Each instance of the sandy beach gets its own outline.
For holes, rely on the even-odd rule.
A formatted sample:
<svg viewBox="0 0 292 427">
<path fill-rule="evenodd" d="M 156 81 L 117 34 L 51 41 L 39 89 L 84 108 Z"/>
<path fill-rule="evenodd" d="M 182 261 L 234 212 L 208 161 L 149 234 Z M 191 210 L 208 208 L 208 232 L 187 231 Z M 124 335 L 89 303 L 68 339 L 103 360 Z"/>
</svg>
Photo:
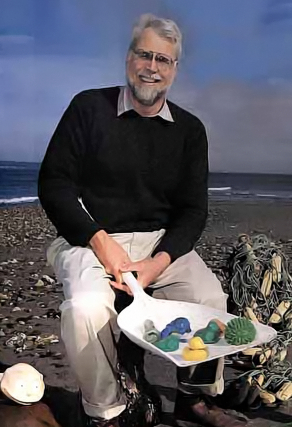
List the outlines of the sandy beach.
<svg viewBox="0 0 292 427">
<path fill-rule="evenodd" d="M 55 230 L 46 217 L 41 207 L 37 205 L 0 208 L 0 363 L 9 365 L 20 362 L 30 363 L 43 374 L 46 384 L 76 392 L 76 383 L 68 365 L 63 344 L 60 338 L 60 319 L 59 306 L 63 299 L 62 286 L 57 282 L 53 272 L 46 262 L 45 250 L 56 235 Z M 292 202 L 262 200 L 264 201 L 209 201 L 209 216 L 205 231 L 196 246 L 197 251 L 225 286 L 222 271 L 229 253 L 239 234 L 244 233 L 251 235 L 263 233 L 280 245 L 283 251 L 291 260 L 292 254 Z M 169 387 L 173 379 L 173 367 L 164 379 L 157 374 L 157 367 L 153 370 L 149 361 L 149 380 L 158 385 L 161 379 L 163 387 Z M 283 425 L 284 424 L 269 424 L 271 417 L 262 424 L 260 419 L 256 424 L 252 421 L 251 425 Z M 290 273 L 292 269 L 292 262 L 290 262 Z"/>
</svg>

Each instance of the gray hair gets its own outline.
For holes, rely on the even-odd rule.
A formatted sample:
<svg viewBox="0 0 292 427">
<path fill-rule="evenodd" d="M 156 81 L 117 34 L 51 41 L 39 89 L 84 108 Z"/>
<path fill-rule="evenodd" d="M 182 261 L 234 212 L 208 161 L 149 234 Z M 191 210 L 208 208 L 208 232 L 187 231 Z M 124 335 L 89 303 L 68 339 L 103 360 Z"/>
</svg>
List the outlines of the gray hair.
<svg viewBox="0 0 292 427">
<path fill-rule="evenodd" d="M 132 36 L 132 40 L 130 44 L 129 51 L 135 48 L 140 38 L 142 33 L 145 29 L 150 28 L 156 32 L 160 37 L 165 39 L 169 41 L 176 46 L 176 59 L 180 58 L 182 50 L 182 35 L 178 27 L 174 21 L 167 19 L 157 17 L 151 14 L 142 14 L 139 20 L 136 24 L 133 29 Z"/>
</svg>

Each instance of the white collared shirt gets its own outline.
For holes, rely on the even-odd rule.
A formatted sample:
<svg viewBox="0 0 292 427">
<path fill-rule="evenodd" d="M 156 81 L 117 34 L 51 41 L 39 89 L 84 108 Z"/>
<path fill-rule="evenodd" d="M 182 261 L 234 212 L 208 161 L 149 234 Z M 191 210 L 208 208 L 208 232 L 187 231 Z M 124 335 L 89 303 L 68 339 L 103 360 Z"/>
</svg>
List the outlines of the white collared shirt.
<svg viewBox="0 0 292 427">
<path fill-rule="evenodd" d="M 119 99 L 118 97 L 117 115 L 119 116 L 127 111 L 131 110 L 135 109 L 134 108 L 129 95 L 129 89 L 127 86 L 123 86 L 120 88 Z M 162 118 L 167 121 L 174 122 L 173 118 L 169 109 L 169 107 L 166 101 L 166 99 L 164 103 L 164 104 L 160 111 L 156 114 L 152 116 L 148 116 L 151 117 L 159 116 Z"/>
</svg>

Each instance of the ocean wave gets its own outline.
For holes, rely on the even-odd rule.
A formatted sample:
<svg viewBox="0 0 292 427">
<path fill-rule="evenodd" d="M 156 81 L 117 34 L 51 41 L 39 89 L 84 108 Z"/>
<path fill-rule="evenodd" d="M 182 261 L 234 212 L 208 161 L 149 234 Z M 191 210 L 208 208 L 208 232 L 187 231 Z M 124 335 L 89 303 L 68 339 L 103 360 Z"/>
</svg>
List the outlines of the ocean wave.
<svg viewBox="0 0 292 427">
<path fill-rule="evenodd" d="M 39 197 L 32 196 L 30 197 L 19 197 L 7 199 L 0 199 L 0 205 L 3 204 L 15 204 L 28 203 L 33 202 L 39 199 L 37 198 Z"/>
<path fill-rule="evenodd" d="M 21 169 L 21 167 L 17 166 L 0 166 L 0 169 L 6 169 L 4 170 L 15 169 Z"/>
<path fill-rule="evenodd" d="M 274 194 L 260 193 L 256 193 L 256 196 L 259 197 L 275 198 L 280 198 L 282 197 L 278 194 L 279 195 Z"/>
<path fill-rule="evenodd" d="M 208 188 L 208 191 L 229 191 L 233 188 L 231 187 L 215 187 L 211 188 Z"/>
<path fill-rule="evenodd" d="M 21 165 L 14 166 L 16 165 L 0 165 L 0 171 L 1 169 L 8 170 L 27 170 L 31 168 L 31 166 L 29 167 L 25 165 L 19 166 Z"/>
</svg>

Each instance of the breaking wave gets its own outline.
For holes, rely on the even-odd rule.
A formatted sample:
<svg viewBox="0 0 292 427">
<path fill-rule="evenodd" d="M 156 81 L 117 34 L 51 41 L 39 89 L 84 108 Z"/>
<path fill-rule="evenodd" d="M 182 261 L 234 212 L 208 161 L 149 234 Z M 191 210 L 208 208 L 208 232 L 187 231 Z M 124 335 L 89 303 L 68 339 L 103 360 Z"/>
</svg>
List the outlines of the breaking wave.
<svg viewBox="0 0 292 427">
<path fill-rule="evenodd" d="M 30 203 L 35 201 L 38 200 L 38 197 L 33 196 L 31 197 L 20 197 L 10 198 L 0 199 L 0 205 L 15 204 Z"/>
</svg>

